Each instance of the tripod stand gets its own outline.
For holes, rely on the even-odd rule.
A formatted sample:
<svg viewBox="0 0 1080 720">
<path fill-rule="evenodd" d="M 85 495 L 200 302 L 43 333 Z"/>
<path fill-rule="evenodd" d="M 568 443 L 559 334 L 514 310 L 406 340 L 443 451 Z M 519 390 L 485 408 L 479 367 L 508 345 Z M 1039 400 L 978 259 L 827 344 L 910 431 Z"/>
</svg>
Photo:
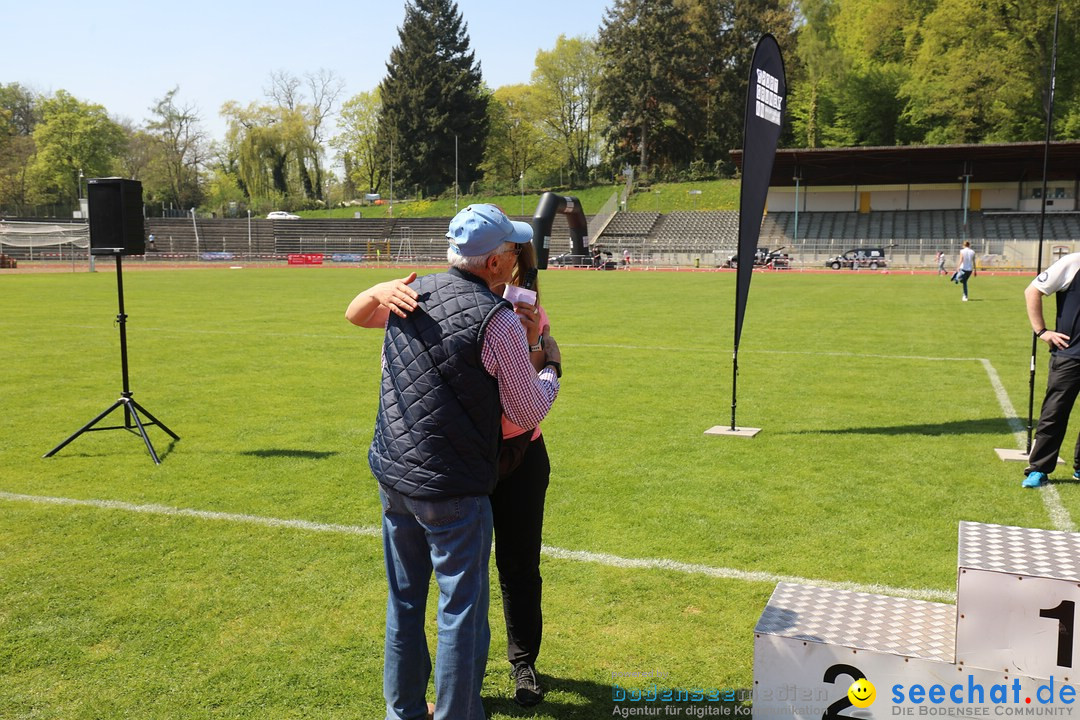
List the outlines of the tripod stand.
<svg viewBox="0 0 1080 720">
<path fill-rule="evenodd" d="M 126 320 L 122 274 L 122 254 L 115 254 L 119 312 L 116 319 L 119 325 L 123 390 L 120 398 L 109 407 L 45 455 L 42 457 L 51 457 L 85 432 L 117 429 L 132 432 L 137 428 L 155 464 L 160 464 L 160 460 L 146 432 L 146 426 L 157 425 L 175 440 L 181 439 L 133 398 L 129 383 L 126 338 Z M 121 405 L 124 409 L 124 424 L 116 426 L 93 427 Z M 140 411 L 149 422 L 144 422 L 139 415 Z"/>
</svg>

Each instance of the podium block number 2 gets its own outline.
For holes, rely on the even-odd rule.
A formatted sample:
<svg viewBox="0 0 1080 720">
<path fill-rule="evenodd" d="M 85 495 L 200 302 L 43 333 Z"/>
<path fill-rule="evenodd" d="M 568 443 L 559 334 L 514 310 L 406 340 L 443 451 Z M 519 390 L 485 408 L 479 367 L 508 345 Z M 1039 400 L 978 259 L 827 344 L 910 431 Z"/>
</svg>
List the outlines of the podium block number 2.
<svg viewBox="0 0 1080 720">
<path fill-rule="evenodd" d="M 1063 600 L 1055 608 L 1040 609 L 1039 614 L 1040 618 L 1057 619 L 1059 628 L 1057 652 L 1057 665 L 1061 667 L 1072 668 L 1075 613 L 1075 602 L 1071 600 Z"/>
<path fill-rule="evenodd" d="M 853 682 L 865 678 L 865 673 L 855 667 L 845 664 L 837 664 L 829 667 L 826 671 L 823 678 L 824 682 L 835 684 L 839 677 L 844 676 L 850 677 Z M 840 713 L 853 705 L 847 694 L 849 684 L 844 686 L 844 696 L 839 700 L 829 705 L 822 715 L 822 720 L 835 720 L 839 718 L 849 718 Z"/>
</svg>

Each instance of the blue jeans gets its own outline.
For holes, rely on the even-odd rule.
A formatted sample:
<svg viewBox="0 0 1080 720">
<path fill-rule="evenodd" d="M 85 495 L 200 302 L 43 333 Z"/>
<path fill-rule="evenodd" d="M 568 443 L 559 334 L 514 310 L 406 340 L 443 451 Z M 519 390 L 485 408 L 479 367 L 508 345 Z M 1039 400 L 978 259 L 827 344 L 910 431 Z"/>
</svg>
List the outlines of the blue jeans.
<svg viewBox="0 0 1080 720">
<path fill-rule="evenodd" d="M 380 496 L 383 507 L 383 537 L 388 586 L 384 672 L 384 695 L 387 705 L 387 720 L 412 720 L 426 717 L 426 690 L 431 671 L 431 661 L 424 629 L 427 594 L 433 570 L 440 593 L 437 615 L 438 639 L 435 672 L 435 720 L 485 720 L 480 694 L 490 645 L 488 572 L 492 539 L 491 505 L 488 496 L 454 498 L 436 501 L 414 499 L 380 485 Z"/>
<path fill-rule="evenodd" d="M 968 281 L 971 276 L 973 271 L 962 271 L 960 278 L 959 278 L 963 288 L 963 297 L 968 297 Z"/>
</svg>

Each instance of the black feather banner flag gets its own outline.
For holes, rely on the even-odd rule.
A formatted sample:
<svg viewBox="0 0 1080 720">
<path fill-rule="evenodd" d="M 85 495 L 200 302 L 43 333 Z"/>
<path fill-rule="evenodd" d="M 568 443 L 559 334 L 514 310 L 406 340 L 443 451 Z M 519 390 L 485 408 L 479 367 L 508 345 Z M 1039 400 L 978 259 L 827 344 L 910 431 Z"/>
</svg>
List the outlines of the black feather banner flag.
<svg viewBox="0 0 1080 720">
<path fill-rule="evenodd" d="M 787 89 L 783 61 L 778 43 L 771 34 L 766 34 L 758 42 L 751 64 L 745 112 L 738 238 L 736 300 L 735 309 L 731 430 L 735 430 L 736 387 L 738 367 L 738 352 L 757 246 L 778 140 L 782 127 Z"/>
</svg>

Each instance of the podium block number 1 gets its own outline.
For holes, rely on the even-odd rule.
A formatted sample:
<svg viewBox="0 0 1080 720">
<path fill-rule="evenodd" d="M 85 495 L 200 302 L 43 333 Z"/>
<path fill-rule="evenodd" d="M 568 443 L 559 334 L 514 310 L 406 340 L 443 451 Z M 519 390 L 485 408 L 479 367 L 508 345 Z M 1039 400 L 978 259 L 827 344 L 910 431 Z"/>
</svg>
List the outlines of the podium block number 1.
<svg viewBox="0 0 1080 720">
<path fill-rule="evenodd" d="M 1042 609 L 1038 612 L 1041 618 L 1054 619 L 1058 620 L 1059 628 L 1057 651 L 1057 666 L 1072 669 L 1073 646 L 1075 615 L 1075 602 L 1071 600 L 1064 600 L 1054 608 Z"/>
<path fill-rule="evenodd" d="M 961 568 L 958 586 L 956 647 L 956 661 L 964 665 L 1001 672 L 1017 672 L 1034 678 L 1067 677 L 1074 666 L 1077 604 L 1080 600 L 1080 584 L 1073 581 Z"/>
</svg>

